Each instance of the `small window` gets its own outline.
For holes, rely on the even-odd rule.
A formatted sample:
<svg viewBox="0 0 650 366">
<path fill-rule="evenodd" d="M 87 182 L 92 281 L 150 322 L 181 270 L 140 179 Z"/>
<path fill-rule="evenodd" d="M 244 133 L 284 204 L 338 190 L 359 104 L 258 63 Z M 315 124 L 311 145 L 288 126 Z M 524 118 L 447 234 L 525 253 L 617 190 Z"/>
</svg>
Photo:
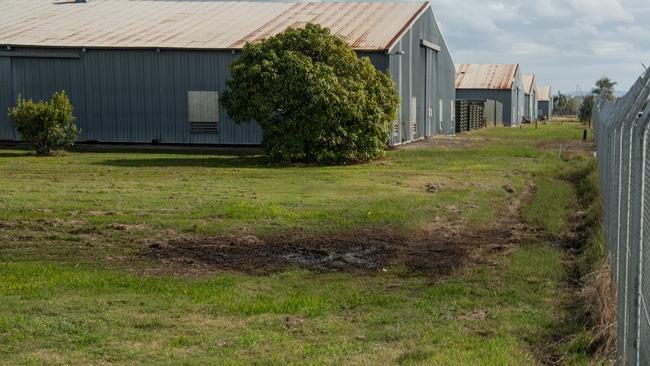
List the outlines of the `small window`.
<svg viewBox="0 0 650 366">
<path fill-rule="evenodd" d="M 441 97 L 439 100 L 439 123 L 442 124 L 443 120 L 443 100 Z"/>
<path fill-rule="evenodd" d="M 191 133 L 196 134 L 214 134 L 218 133 L 219 105 L 218 92 L 214 91 L 188 91 L 188 117 L 190 124 Z"/>
</svg>

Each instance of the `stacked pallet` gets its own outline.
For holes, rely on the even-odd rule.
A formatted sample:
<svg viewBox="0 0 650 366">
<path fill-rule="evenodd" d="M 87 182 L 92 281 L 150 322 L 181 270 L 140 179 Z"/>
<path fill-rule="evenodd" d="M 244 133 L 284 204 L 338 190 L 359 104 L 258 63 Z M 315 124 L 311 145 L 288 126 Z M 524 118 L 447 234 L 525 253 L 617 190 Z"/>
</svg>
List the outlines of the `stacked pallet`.
<svg viewBox="0 0 650 366">
<path fill-rule="evenodd" d="M 469 131 L 469 101 L 459 100 L 456 103 L 456 133 L 460 133 L 462 132 Z"/>
<path fill-rule="evenodd" d="M 472 101 L 469 106 L 469 130 L 477 130 L 483 128 L 484 104 Z"/>
<path fill-rule="evenodd" d="M 456 132 L 460 133 L 499 125 L 503 123 L 503 107 L 502 103 L 492 100 L 456 100 Z"/>
</svg>

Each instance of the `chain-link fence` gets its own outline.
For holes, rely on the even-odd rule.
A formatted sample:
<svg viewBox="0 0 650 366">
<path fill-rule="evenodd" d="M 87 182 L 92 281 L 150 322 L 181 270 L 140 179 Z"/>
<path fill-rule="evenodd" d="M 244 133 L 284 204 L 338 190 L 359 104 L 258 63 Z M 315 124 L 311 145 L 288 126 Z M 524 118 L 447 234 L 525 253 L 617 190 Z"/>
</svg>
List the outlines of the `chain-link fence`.
<svg viewBox="0 0 650 366">
<path fill-rule="evenodd" d="M 624 97 L 609 101 L 602 97 L 598 98 L 594 112 L 593 118 L 597 148 L 597 157 L 605 214 L 605 237 L 614 277 L 618 290 L 618 359 L 620 364 L 631 365 L 650 365 L 650 106 L 646 107 L 650 92 L 650 72 L 646 72 L 633 86 Z"/>
</svg>

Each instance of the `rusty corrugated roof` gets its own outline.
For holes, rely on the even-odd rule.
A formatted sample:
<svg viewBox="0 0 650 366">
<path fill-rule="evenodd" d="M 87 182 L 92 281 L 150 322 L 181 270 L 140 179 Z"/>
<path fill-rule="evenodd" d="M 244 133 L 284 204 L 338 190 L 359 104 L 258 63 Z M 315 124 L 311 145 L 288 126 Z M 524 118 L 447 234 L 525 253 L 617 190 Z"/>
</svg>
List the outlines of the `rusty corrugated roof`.
<svg viewBox="0 0 650 366">
<path fill-rule="evenodd" d="M 535 85 L 535 75 L 524 75 L 523 78 L 524 89 L 525 95 L 529 95 L 533 92 Z"/>
<path fill-rule="evenodd" d="M 551 87 L 549 86 L 542 86 L 538 87 L 538 100 L 541 101 L 550 101 L 551 97 Z"/>
<path fill-rule="evenodd" d="M 513 84 L 519 65 L 515 64 L 462 64 L 457 66 L 456 73 L 456 89 L 493 89 L 497 90 L 512 89 Z"/>
<path fill-rule="evenodd" d="M 429 2 L 350 2 L 346 3 L 214 1 L 90 0 L 86 3 L 75 3 L 69 0 L 2 0 L 0 15 L 0 44 L 22 46 L 128 48 L 240 49 L 248 42 L 256 42 L 274 35 L 290 27 L 301 27 L 308 23 L 317 23 L 329 28 L 336 34 L 345 38 L 348 43 L 358 50 L 387 50 L 429 6 Z"/>
</svg>

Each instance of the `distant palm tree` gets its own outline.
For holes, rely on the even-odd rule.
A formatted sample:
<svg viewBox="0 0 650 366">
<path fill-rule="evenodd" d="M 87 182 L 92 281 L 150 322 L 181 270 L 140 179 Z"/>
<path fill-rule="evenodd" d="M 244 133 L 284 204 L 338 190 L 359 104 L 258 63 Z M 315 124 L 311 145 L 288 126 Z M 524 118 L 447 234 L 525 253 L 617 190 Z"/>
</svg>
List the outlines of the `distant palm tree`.
<svg viewBox="0 0 650 366">
<path fill-rule="evenodd" d="M 596 87 L 592 90 L 592 94 L 596 95 L 600 95 L 604 93 L 608 100 L 614 100 L 614 87 L 618 84 L 607 77 L 603 77 L 596 82 Z"/>
</svg>

